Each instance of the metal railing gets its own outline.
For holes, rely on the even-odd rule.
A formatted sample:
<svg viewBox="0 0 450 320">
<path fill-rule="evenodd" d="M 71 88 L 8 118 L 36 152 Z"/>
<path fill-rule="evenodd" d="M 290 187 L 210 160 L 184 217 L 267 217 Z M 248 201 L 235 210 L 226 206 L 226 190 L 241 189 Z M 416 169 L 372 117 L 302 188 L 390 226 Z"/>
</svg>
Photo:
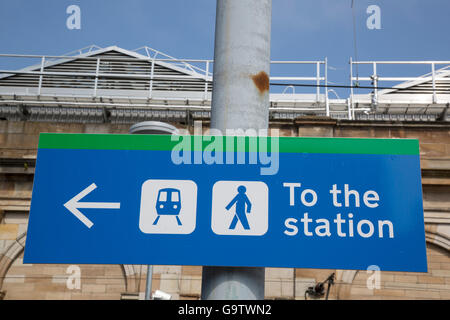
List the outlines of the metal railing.
<svg viewBox="0 0 450 320">
<path fill-rule="evenodd" d="M 312 82 L 316 85 L 315 90 L 316 97 L 315 102 L 319 106 L 321 103 L 320 95 L 322 86 L 324 88 L 325 106 L 325 111 L 327 116 L 331 115 L 330 114 L 328 90 L 328 62 L 326 57 L 323 61 L 271 61 L 271 65 L 282 65 L 286 64 L 293 65 L 311 65 L 315 66 L 315 75 L 309 76 L 296 76 L 292 77 L 280 76 L 270 76 L 270 81 L 285 81 L 294 82 L 294 84 L 290 84 L 285 87 L 283 93 L 285 93 L 288 88 L 293 88 L 293 94 L 295 94 L 295 82 L 305 81 L 308 82 Z M 321 70 L 323 67 L 323 76 Z"/>
<path fill-rule="evenodd" d="M 188 60 L 191 62 L 205 62 L 205 69 L 200 68 L 192 64 L 187 63 L 187 60 L 181 60 L 164 53 L 160 51 L 147 46 L 144 46 L 131 51 L 142 54 L 153 60 L 157 59 L 158 56 L 162 56 L 164 61 L 169 61 L 175 65 L 186 69 L 193 72 L 197 72 L 201 74 L 205 74 L 208 77 L 213 75 L 209 71 L 209 64 L 214 60 L 202 60 L 198 61 L 194 60 Z"/>
<path fill-rule="evenodd" d="M 119 105 L 117 101 L 105 100 L 111 98 L 128 99 L 128 102 L 120 102 L 121 106 L 163 108 L 172 107 L 176 109 L 185 107 L 200 110 L 206 110 L 210 107 L 214 61 L 209 59 L 177 59 L 149 47 L 138 48 L 130 55 L 112 56 L 89 56 L 97 51 L 98 47 L 91 46 L 81 49 L 82 54 L 73 56 L 6 54 L 0 54 L 0 64 L 9 66 L 9 59 L 18 59 L 24 66 L 34 59 L 35 65 L 21 69 L 0 69 L 0 95 L 15 95 L 14 99 L 3 97 L 1 101 L 13 104 L 25 103 L 32 105 L 44 102 L 49 105 L 83 106 L 84 102 L 77 98 L 90 98 L 89 106 L 97 105 L 102 107 Z M 349 119 L 355 119 L 355 112 L 375 112 L 379 103 L 384 103 L 387 93 L 407 93 L 406 88 L 427 83 L 426 89 L 415 91 L 425 95 L 430 105 L 444 105 L 450 102 L 446 95 L 448 90 L 450 95 L 450 61 L 350 61 L 350 81 L 348 99 L 339 99 L 328 79 L 328 62 L 326 58 L 318 61 L 271 61 L 271 102 L 277 102 L 271 107 L 271 111 L 290 112 L 311 111 L 322 115 L 331 116 L 344 115 Z M 380 65 L 392 65 L 388 74 L 398 73 L 393 65 L 414 65 L 429 68 L 430 72 L 421 76 L 384 76 L 380 71 Z M 403 101 L 394 101 L 388 103 L 423 103 L 412 96 L 406 96 Z M 373 91 L 368 95 L 355 95 L 355 89 L 368 88 Z M 365 73 L 353 74 L 356 65 L 366 65 Z M 25 76 L 8 83 L 7 79 L 15 75 Z M 21 96 L 35 96 L 39 99 L 20 99 Z M 335 93 L 337 99 L 329 99 L 329 92 Z M 302 87 L 308 94 L 299 93 L 298 87 Z M 288 72 L 283 74 L 283 66 L 288 66 Z M 273 91 L 275 85 L 280 88 L 279 92 Z M 186 91 L 190 91 L 194 94 L 182 95 Z M 311 68 L 307 72 L 299 69 Z M 398 83 L 392 87 L 393 81 Z M 367 82 L 367 86 L 359 85 Z M 182 93 L 174 94 L 174 90 Z M 389 82 L 389 86 L 382 85 Z M 103 102 L 100 98 L 106 98 Z"/>
<path fill-rule="evenodd" d="M 393 91 L 397 90 L 400 92 L 409 86 L 413 86 L 422 84 L 431 81 L 431 89 L 427 90 L 417 91 L 421 89 L 416 89 L 416 92 L 431 95 L 431 104 L 438 104 L 437 94 L 440 90 L 436 86 L 437 81 L 449 81 L 450 77 L 439 77 L 443 72 L 447 71 L 450 76 L 450 61 L 353 61 L 350 57 L 350 89 L 349 108 L 348 110 L 350 119 L 354 117 L 354 89 L 360 86 L 360 82 L 368 82 L 373 87 L 373 91 L 371 94 L 371 110 L 376 109 L 379 102 L 379 91 L 382 89 L 386 89 L 386 86 L 380 86 L 380 82 L 399 82 L 396 86 L 389 85 L 389 90 Z M 428 66 L 430 72 L 421 76 L 410 77 L 400 76 L 396 77 L 388 76 L 381 76 L 378 71 L 380 65 L 394 65 L 398 66 L 403 65 L 421 65 Z M 356 65 L 371 65 L 372 73 L 370 76 L 362 77 L 358 75 L 354 75 L 354 70 Z M 442 68 L 437 70 L 435 66 L 445 66 Z"/>
<path fill-rule="evenodd" d="M 144 80 L 148 81 L 149 92 L 147 97 L 151 98 L 153 90 L 153 82 L 157 80 L 166 80 L 179 81 L 196 79 L 205 81 L 204 88 L 205 95 L 208 90 L 208 82 L 212 81 L 211 73 L 208 70 L 212 60 L 190 59 L 176 59 L 166 55 L 164 58 L 156 58 L 156 54 L 152 57 L 145 58 L 123 57 L 100 57 L 78 56 L 69 57 L 67 56 L 42 55 L 0 54 L 0 58 L 16 58 L 37 59 L 41 60 L 39 66 L 29 67 L 25 69 L 15 70 L 0 69 L 0 80 L 8 75 L 38 75 L 39 79 L 37 87 L 37 92 L 39 96 L 43 87 L 43 81 L 45 76 L 64 76 L 70 78 L 82 77 L 93 80 L 92 93 L 93 98 L 97 96 L 98 83 L 99 79 L 109 79 Z M 100 67 L 102 62 L 107 63 L 131 63 L 127 66 L 132 67 L 132 62 L 148 62 L 150 66 L 149 72 L 131 72 L 127 73 L 109 72 L 100 72 Z M 45 69 L 60 63 L 65 63 L 77 60 L 83 61 L 93 61 L 95 64 L 95 72 L 89 70 L 84 72 L 79 71 L 74 72 L 49 71 Z M 175 70 L 190 72 L 183 75 L 154 75 L 155 65 L 159 63 L 168 67 L 178 68 Z M 205 70 L 191 65 L 188 63 L 205 63 Z M 158 51 L 157 54 L 162 54 Z M 180 69 L 180 62 L 182 67 Z"/>
<path fill-rule="evenodd" d="M 65 81 L 77 79 L 74 83 L 75 89 L 79 86 L 91 87 L 92 91 L 91 97 L 98 97 L 99 81 L 103 80 L 118 81 L 146 81 L 148 90 L 147 98 L 151 99 L 155 90 L 154 86 L 156 81 L 168 81 L 179 82 L 197 80 L 202 81 L 203 100 L 209 100 L 208 93 L 212 87 L 212 74 L 213 60 L 197 59 L 177 59 L 145 46 L 135 50 L 145 50 L 147 57 L 143 58 L 125 57 L 110 57 L 68 56 L 9 54 L 0 54 L 0 58 L 10 58 L 39 59 L 40 64 L 23 69 L 17 70 L 0 69 L 0 80 L 13 75 L 31 75 L 38 76 L 36 91 L 38 96 L 42 95 L 42 89 L 45 88 L 44 80 L 53 77 L 64 77 Z M 270 81 L 286 81 L 290 83 L 307 82 L 312 82 L 317 85 L 315 89 L 315 103 L 319 105 L 324 103 L 327 115 L 329 115 L 329 108 L 327 84 L 327 59 L 320 61 L 272 61 L 271 65 L 311 65 L 315 66 L 315 72 L 309 76 L 284 76 L 278 75 L 270 77 Z M 132 62 L 149 62 L 148 70 L 134 71 L 124 73 L 120 72 L 101 72 L 103 63 L 121 63 L 126 63 L 132 69 Z M 75 71 L 53 71 L 48 69 L 62 63 L 68 63 L 78 60 L 86 63 L 91 62 L 91 66 Z M 163 74 L 156 74 L 155 69 L 158 65 L 179 71 L 177 75 Z M 324 93 L 325 101 L 321 101 L 321 87 L 325 87 Z M 193 63 L 202 64 L 204 68 L 192 65 Z M 296 97 L 286 93 L 286 97 Z M 164 57 L 158 59 L 158 55 Z"/>
</svg>

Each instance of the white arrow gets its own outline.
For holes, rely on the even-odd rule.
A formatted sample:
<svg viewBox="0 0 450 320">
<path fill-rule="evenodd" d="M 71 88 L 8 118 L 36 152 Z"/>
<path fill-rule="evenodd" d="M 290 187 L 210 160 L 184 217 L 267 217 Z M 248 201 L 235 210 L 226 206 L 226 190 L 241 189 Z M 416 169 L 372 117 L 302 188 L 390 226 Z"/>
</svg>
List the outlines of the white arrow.
<svg viewBox="0 0 450 320">
<path fill-rule="evenodd" d="M 111 209 L 120 209 L 120 203 L 116 203 L 112 202 L 111 203 L 105 202 L 78 202 L 92 191 L 97 188 L 96 184 L 92 183 L 91 185 L 86 188 L 74 197 L 64 204 L 64 206 L 82 222 L 89 228 L 91 228 L 93 224 L 89 219 L 78 210 L 80 208 L 90 208 Z"/>
</svg>

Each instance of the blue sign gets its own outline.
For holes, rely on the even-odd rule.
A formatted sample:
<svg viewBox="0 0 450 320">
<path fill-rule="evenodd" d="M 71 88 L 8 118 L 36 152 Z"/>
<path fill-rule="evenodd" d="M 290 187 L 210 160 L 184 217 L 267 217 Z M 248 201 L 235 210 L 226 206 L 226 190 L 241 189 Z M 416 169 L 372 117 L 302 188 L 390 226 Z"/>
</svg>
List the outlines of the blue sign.
<svg viewBox="0 0 450 320">
<path fill-rule="evenodd" d="M 200 140 L 200 149 L 194 145 L 201 136 L 94 135 L 80 134 L 41 134 L 40 138 L 24 259 L 25 263 L 134 264 L 287 267 L 365 270 L 375 264 L 380 270 L 426 272 L 427 268 L 418 140 L 303 138 L 256 138 L 256 149 L 251 146 L 252 138 L 243 139 L 247 146 L 241 150 L 230 149 L 227 139 L 235 139 L 232 146 L 239 146 L 237 137 L 219 137 Z"/>
</svg>

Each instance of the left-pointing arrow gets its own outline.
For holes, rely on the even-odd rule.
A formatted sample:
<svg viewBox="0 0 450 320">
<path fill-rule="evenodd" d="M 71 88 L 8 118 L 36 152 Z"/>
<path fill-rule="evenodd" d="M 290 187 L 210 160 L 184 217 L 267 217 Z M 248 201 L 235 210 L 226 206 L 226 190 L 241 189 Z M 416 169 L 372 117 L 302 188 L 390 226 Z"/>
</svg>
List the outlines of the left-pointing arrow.
<svg viewBox="0 0 450 320">
<path fill-rule="evenodd" d="M 111 209 L 120 209 L 120 203 L 114 202 L 78 202 L 83 198 L 92 191 L 97 188 L 96 184 L 92 183 L 91 185 L 86 188 L 74 197 L 64 204 L 64 206 L 82 222 L 89 228 L 93 227 L 93 222 L 91 221 L 77 209 L 81 208 L 88 208 Z"/>
</svg>

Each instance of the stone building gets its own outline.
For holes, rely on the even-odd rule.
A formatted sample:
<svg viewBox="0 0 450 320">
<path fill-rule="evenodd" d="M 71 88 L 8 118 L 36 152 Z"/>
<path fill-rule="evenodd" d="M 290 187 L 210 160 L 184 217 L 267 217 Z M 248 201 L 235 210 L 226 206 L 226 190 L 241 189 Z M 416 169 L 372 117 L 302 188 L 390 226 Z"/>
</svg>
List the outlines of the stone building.
<svg viewBox="0 0 450 320">
<path fill-rule="evenodd" d="M 0 74 L 0 299 L 138 299 L 143 297 L 147 267 L 139 265 L 60 265 L 22 264 L 39 134 L 43 132 L 76 133 L 128 133 L 131 124 L 146 120 L 163 121 L 193 133 L 194 122 L 201 120 L 204 127 L 208 127 L 212 81 L 210 65 L 213 61 L 201 61 L 202 65 L 177 60 L 146 47 L 134 52 L 115 47 L 102 48 L 89 47 L 72 56 L 25 56 L 26 63 L 34 59 L 38 64 L 18 70 L 12 65 L 10 74 Z M 281 136 L 322 137 L 402 138 L 419 139 L 420 147 L 428 269 L 428 273 L 381 272 L 377 279 L 372 271 L 266 268 L 265 294 L 267 299 L 298 299 L 313 298 L 304 291 L 335 273 L 335 282 L 330 291 L 329 299 L 450 299 L 450 124 L 447 113 L 450 101 L 449 87 L 450 71 L 444 68 L 399 84 L 390 90 L 375 90 L 371 93 L 358 95 L 352 93 L 348 99 L 329 99 L 327 88 L 319 87 L 311 93 L 271 93 L 270 128 L 279 128 Z M 200 299 L 202 267 L 198 266 L 154 266 L 152 291 L 161 290 L 172 295 L 173 299 Z M 316 62 L 319 72 L 309 78 L 315 83 L 326 85 L 327 80 L 319 70 L 327 67 L 326 60 Z M 300 74 L 299 81 L 308 76 Z M 374 280 L 379 279 L 374 289 Z"/>
</svg>

